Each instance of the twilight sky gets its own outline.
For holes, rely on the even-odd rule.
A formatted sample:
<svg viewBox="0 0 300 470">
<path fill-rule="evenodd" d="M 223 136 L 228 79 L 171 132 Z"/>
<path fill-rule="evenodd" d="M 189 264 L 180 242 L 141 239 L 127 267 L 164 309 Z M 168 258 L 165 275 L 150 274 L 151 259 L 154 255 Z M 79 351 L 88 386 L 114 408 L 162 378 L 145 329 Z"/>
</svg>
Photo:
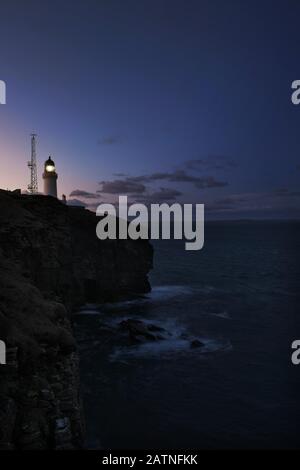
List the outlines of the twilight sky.
<svg viewBox="0 0 300 470">
<path fill-rule="evenodd" d="M 0 156 L 2 164 L 0 188 L 27 188 L 29 173 L 26 163 L 30 156 L 30 132 L 38 133 L 39 186 L 42 191 L 41 175 L 44 162 L 50 153 L 57 166 L 59 194 L 65 193 L 93 207 L 102 201 L 114 201 L 119 194 L 127 194 L 133 200 L 149 202 L 182 202 L 205 203 L 210 217 L 220 218 L 252 217 L 300 217 L 300 107 L 291 103 L 291 82 L 300 78 L 299 46 L 300 42 L 300 3 L 296 0 L 93 0 L 69 1 L 3 0 L 1 4 L 0 51 L 0 78 L 7 84 L 7 105 L 0 105 Z"/>
</svg>

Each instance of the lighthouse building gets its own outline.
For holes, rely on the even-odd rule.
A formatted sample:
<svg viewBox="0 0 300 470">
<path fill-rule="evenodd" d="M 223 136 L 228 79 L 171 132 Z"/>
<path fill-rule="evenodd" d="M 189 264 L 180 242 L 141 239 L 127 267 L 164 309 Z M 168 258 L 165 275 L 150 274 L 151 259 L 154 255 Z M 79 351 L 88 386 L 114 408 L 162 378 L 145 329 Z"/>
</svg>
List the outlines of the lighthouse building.
<svg viewBox="0 0 300 470">
<path fill-rule="evenodd" d="M 55 165 L 54 161 L 52 160 L 50 156 L 49 156 L 44 165 L 44 171 L 43 175 L 44 185 L 44 193 L 45 195 L 49 195 L 54 197 L 57 198 L 57 180 L 58 176 L 56 172 Z"/>
</svg>

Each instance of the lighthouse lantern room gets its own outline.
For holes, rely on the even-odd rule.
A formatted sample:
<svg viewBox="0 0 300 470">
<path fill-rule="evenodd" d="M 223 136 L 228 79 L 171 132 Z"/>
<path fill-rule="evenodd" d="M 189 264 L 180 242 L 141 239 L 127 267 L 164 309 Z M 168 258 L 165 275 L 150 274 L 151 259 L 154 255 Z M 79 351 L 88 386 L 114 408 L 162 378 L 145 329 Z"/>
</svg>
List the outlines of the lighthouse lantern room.
<svg viewBox="0 0 300 470">
<path fill-rule="evenodd" d="M 44 185 L 44 193 L 45 195 L 49 195 L 54 197 L 57 198 L 57 178 L 58 176 L 56 172 L 55 165 L 54 161 L 52 160 L 50 156 L 49 156 L 44 165 L 44 171 L 43 175 Z"/>
</svg>

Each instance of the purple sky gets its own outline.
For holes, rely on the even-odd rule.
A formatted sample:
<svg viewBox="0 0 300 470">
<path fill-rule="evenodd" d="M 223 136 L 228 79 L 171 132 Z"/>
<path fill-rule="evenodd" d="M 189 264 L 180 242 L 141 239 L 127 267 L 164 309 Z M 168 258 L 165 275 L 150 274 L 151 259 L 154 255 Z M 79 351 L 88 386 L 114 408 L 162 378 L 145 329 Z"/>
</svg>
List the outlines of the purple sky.
<svg viewBox="0 0 300 470">
<path fill-rule="evenodd" d="M 300 4 L 295 0 L 282 1 L 200 0 L 150 0 L 20 1 L 12 0 L 1 4 L 0 55 L 0 79 L 7 83 L 7 105 L 0 105 L 0 152 L 2 165 L 0 187 L 12 189 L 18 187 L 25 189 L 29 181 L 29 173 L 26 164 L 30 156 L 30 132 L 38 133 L 39 184 L 42 190 L 41 174 L 44 160 L 51 154 L 57 165 L 59 194 L 75 192 L 73 197 L 93 207 L 99 202 L 115 200 L 118 194 L 127 194 L 132 200 L 162 202 L 179 201 L 205 203 L 210 217 L 300 217 L 300 146 L 299 142 L 300 108 L 291 104 L 291 82 L 300 78 L 300 64 L 298 58 Z"/>
</svg>

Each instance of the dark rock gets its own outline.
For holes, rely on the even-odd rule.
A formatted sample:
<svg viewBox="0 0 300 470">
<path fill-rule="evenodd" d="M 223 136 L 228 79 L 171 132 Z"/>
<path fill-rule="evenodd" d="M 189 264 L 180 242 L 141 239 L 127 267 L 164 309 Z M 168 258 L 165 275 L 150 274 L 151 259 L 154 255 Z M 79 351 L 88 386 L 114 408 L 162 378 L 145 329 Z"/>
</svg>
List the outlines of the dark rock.
<svg viewBox="0 0 300 470">
<path fill-rule="evenodd" d="M 149 341 L 154 341 L 166 339 L 160 334 L 153 333 L 158 332 L 165 331 L 164 329 L 152 324 L 149 325 L 141 320 L 133 319 L 129 319 L 121 322 L 120 327 L 124 330 L 128 331 L 130 340 L 134 343 L 137 343 Z"/>
<path fill-rule="evenodd" d="M 71 311 L 77 306 L 84 303 L 111 300 L 148 292 L 150 288 L 147 276 L 152 266 L 152 246 L 146 241 L 118 240 L 98 241 L 95 231 L 99 218 L 92 212 L 85 210 L 76 211 L 52 197 L 22 195 L 0 190 L 0 339 L 6 341 L 8 365 L 0 366 L 0 449 L 40 449 L 57 448 L 61 449 L 78 448 L 82 446 L 84 435 L 84 424 L 80 396 L 78 358 L 71 323 Z M 143 335 L 152 333 L 144 331 Z"/>
<path fill-rule="evenodd" d="M 143 321 L 134 319 L 127 319 L 129 320 L 125 320 L 120 323 L 121 328 L 126 329 L 132 333 L 135 334 L 139 334 L 143 335 L 148 334 L 148 328 L 146 324 Z"/>
<path fill-rule="evenodd" d="M 164 332 L 167 331 L 163 328 L 153 324 L 149 324 L 148 326 L 148 330 L 154 332 Z"/>
</svg>

